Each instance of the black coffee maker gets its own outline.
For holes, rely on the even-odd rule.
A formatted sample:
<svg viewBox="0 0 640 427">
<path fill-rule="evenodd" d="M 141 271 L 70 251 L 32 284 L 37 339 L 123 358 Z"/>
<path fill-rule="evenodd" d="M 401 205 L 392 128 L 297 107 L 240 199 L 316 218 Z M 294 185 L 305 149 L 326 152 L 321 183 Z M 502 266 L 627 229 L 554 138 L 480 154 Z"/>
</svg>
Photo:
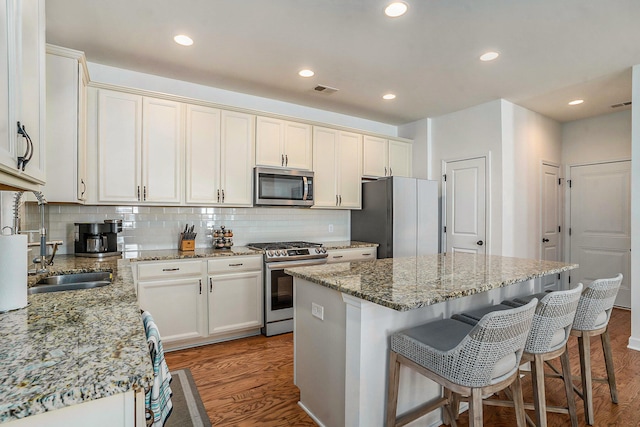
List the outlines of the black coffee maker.
<svg viewBox="0 0 640 427">
<path fill-rule="evenodd" d="M 79 257 L 84 257 L 101 258 L 113 256 L 120 256 L 121 252 L 117 250 L 117 233 L 122 232 L 122 220 L 118 219 L 112 220 L 105 220 L 104 223 L 75 223 L 75 255 Z"/>
</svg>

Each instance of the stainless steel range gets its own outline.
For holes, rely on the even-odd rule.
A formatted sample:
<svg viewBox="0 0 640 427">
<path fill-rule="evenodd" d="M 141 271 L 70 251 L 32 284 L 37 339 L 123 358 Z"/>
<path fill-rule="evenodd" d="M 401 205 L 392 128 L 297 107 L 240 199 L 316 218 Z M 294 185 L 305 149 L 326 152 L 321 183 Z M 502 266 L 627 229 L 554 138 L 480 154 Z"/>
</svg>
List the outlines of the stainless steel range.
<svg viewBox="0 0 640 427">
<path fill-rule="evenodd" d="M 266 337 L 293 331 L 293 277 L 283 272 L 285 268 L 323 264 L 327 263 L 327 253 L 322 244 L 298 241 L 299 242 L 250 243 L 246 246 L 251 248 L 264 251 L 264 326 L 261 331 Z"/>
</svg>

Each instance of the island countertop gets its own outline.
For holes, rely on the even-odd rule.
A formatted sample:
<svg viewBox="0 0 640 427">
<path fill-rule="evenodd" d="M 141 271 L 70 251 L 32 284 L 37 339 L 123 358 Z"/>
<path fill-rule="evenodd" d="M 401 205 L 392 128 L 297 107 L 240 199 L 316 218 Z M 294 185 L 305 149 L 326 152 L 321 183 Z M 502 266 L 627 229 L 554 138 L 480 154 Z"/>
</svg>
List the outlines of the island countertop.
<svg viewBox="0 0 640 427">
<path fill-rule="evenodd" d="M 579 265 L 559 262 L 488 255 L 480 255 L 461 253 L 453 254 L 449 253 L 416 257 L 380 259 L 369 261 L 351 262 L 284 269 L 285 273 L 398 311 L 406 311 L 478 293 L 551 274 L 555 274 L 577 268 Z"/>
<path fill-rule="evenodd" d="M 128 260 L 114 259 L 104 261 L 63 255 L 56 258 L 49 274 L 64 274 L 87 271 L 111 271 L 114 275 L 112 284 L 101 288 L 29 295 L 27 308 L 0 314 L 0 424 L 9 421 L 108 396 L 149 387 L 153 380 L 153 371 Z M 38 278 L 29 278 L 30 286 Z"/>
</svg>

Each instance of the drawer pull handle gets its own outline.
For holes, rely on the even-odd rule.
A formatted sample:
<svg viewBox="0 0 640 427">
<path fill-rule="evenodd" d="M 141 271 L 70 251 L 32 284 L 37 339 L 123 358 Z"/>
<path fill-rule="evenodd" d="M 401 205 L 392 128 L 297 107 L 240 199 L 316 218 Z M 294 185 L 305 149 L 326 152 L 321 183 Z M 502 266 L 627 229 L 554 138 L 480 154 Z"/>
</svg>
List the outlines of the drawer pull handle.
<svg viewBox="0 0 640 427">
<path fill-rule="evenodd" d="M 164 268 L 161 270 L 166 272 L 170 271 L 178 271 L 181 269 L 179 268 Z"/>
<path fill-rule="evenodd" d="M 244 264 L 242 263 L 237 263 L 233 264 L 229 264 L 230 267 L 242 266 Z"/>
<path fill-rule="evenodd" d="M 368 257 L 366 256 L 371 256 L 371 254 L 369 253 L 362 253 L 362 256 Z"/>
<path fill-rule="evenodd" d="M 332 257 L 335 259 L 339 259 L 344 257 L 341 255 L 337 255 Z"/>
</svg>

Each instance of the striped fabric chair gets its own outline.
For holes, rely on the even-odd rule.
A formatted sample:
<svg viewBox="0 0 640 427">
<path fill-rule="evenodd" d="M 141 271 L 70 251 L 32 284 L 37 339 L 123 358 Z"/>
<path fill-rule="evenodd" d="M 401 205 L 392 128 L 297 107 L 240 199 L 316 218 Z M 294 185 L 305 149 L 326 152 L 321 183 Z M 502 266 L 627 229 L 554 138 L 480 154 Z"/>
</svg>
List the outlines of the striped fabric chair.
<svg viewBox="0 0 640 427">
<path fill-rule="evenodd" d="M 559 291 L 537 295 L 541 298 L 537 305 L 531 329 L 525 345 L 522 362 L 531 362 L 534 403 L 533 408 L 536 414 L 537 426 L 543 427 L 547 425 L 546 411 L 569 413 L 572 427 L 578 426 L 569 359 L 567 344 L 583 287 L 580 283 L 576 288 L 566 291 Z M 544 362 L 558 358 L 561 359 L 567 404 L 567 408 L 547 407 L 545 396 L 544 371 Z M 476 322 L 488 312 L 496 310 L 505 310 L 511 307 L 529 303 L 535 296 L 510 301 L 505 301 L 501 304 L 463 313 L 452 317 L 454 319 L 471 323 Z M 485 404 L 505 404 L 500 401 L 488 400 Z"/>
<path fill-rule="evenodd" d="M 386 426 L 402 426 L 444 406 L 446 420 L 455 426 L 457 415 L 457 404 L 460 396 L 469 396 L 469 425 L 476 427 L 483 426 L 482 403 L 483 396 L 502 390 L 510 386 L 516 403 L 517 425 L 525 427 L 525 417 L 518 369 L 537 303 L 535 299 L 527 305 L 487 314 L 474 326 L 451 319 L 446 319 L 429 323 L 393 334 L 391 340 L 386 421 Z M 421 406 L 396 419 L 400 365 L 404 365 L 445 387 L 444 397 Z M 456 414 L 451 410 L 456 407 Z"/>
<path fill-rule="evenodd" d="M 592 381 L 602 381 L 608 383 L 612 402 L 617 404 L 618 402 L 613 360 L 608 329 L 608 324 L 617 294 L 623 279 L 623 275 L 619 274 L 613 278 L 594 280 L 584 291 L 579 301 L 571 334 L 577 337 L 580 357 L 582 392 L 578 394 L 583 400 L 584 404 L 586 421 L 590 425 L 594 424 Z M 590 343 L 591 337 L 600 335 L 604 356 L 607 378 L 592 378 L 590 354 Z"/>
</svg>

